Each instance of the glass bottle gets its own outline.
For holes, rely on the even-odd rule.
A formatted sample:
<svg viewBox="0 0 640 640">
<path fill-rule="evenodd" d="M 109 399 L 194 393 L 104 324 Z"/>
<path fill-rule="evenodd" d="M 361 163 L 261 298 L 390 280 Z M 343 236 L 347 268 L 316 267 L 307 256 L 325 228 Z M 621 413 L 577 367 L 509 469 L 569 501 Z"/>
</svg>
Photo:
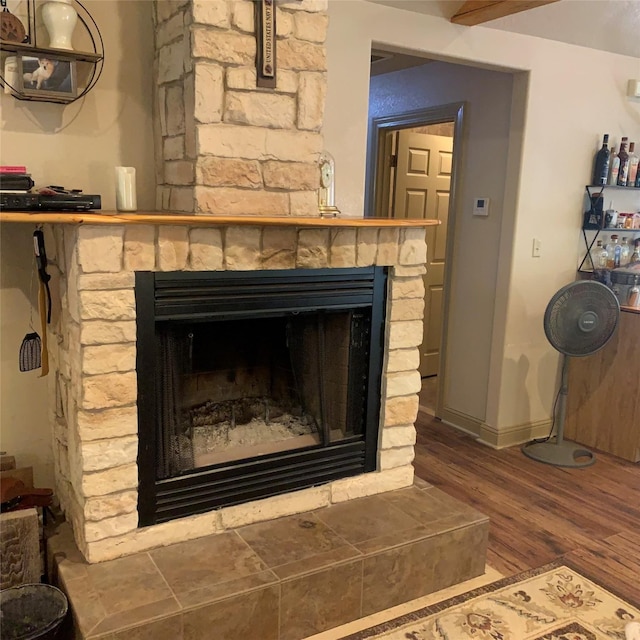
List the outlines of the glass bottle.
<svg viewBox="0 0 640 640">
<path fill-rule="evenodd" d="M 634 242 L 634 250 L 630 258 L 630 263 L 640 262 L 640 238 L 636 238 Z"/>
<path fill-rule="evenodd" d="M 611 237 L 610 242 L 606 244 L 607 256 L 607 268 L 611 269 L 616 268 L 620 266 L 620 261 L 621 247 L 618 241 L 618 235 L 614 234 Z"/>
<path fill-rule="evenodd" d="M 619 173 L 620 159 L 618 155 L 615 151 L 615 147 L 613 147 L 610 157 L 610 162 L 609 185 L 616 185 L 617 183 Z"/>
<path fill-rule="evenodd" d="M 595 156 L 594 161 L 594 165 L 591 182 L 592 185 L 606 185 L 608 177 L 610 160 L 610 152 L 608 148 L 608 143 L 609 135 L 604 133 L 603 143 L 602 146 Z"/>
<path fill-rule="evenodd" d="M 595 264 L 597 269 L 606 269 L 607 265 L 608 253 L 603 245 L 602 240 L 597 240 L 596 247 L 595 258 Z"/>
<path fill-rule="evenodd" d="M 635 276 L 633 285 L 630 289 L 628 293 L 628 297 L 626 302 L 627 306 L 634 307 L 640 307 L 640 287 L 638 286 L 638 282 L 639 276 Z"/>
<path fill-rule="evenodd" d="M 630 246 L 626 237 L 622 237 L 621 246 L 620 244 L 621 249 L 620 254 L 620 266 L 624 266 L 628 264 L 630 259 L 631 250 Z"/>
<path fill-rule="evenodd" d="M 640 158 L 636 155 L 635 150 L 635 143 L 631 141 L 629 148 L 629 165 L 627 185 L 631 187 L 635 186 L 637 179 L 638 171 L 638 167 L 640 162 Z"/>
<path fill-rule="evenodd" d="M 628 138 L 623 136 L 620 146 L 620 150 L 618 154 L 619 162 L 619 166 L 617 182 L 617 186 L 627 186 L 629 167 L 629 155 L 626 149 Z"/>
</svg>

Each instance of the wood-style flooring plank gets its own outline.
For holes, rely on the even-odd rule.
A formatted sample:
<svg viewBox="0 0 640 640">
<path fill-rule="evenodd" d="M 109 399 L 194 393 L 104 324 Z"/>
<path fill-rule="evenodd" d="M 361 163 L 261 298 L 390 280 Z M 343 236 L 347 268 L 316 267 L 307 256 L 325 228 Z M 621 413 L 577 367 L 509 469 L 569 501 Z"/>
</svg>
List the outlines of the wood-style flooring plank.
<svg viewBox="0 0 640 640">
<path fill-rule="evenodd" d="M 566 469 L 540 463 L 524 456 L 519 447 L 495 450 L 478 443 L 473 437 L 451 428 L 421 411 L 417 423 L 418 434 L 414 464 L 417 476 L 490 517 L 489 547 L 487 553 L 487 563 L 505 575 L 512 575 L 562 558 L 633 603 L 640 599 L 640 466 L 604 453 L 598 453 L 596 464 L 584 469 Z"/>
</svg>

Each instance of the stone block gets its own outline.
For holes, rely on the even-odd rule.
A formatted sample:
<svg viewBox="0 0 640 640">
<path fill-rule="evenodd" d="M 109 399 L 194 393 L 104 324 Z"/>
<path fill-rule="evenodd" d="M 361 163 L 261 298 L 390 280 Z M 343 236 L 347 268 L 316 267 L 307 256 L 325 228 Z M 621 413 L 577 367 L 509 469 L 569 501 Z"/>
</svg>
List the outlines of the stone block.
<svg viewBox="0 0 640 640">
<path fill-rule="evenodd" d="M 262 237 L 262 267 L 265 269 L 291 269 L 295 268 L 297 246 L 297 230 L 294 228 L 280 228 L 264 227 Z"/>
<path fill-rule="evenodd" d="M 124 290 L 100 291 L 87 290 L 79 292 L 79 299 L 80 315 L 83 320 L 130 320 L 135 319 L 135 300 L 133 288 Z"/>
<path fill-rule="evenodd" d="M 159 50 L 157 84 L 162 84 L 172 82 L 180 79 L 184 72 L 184 66 L 186 49 L 185 44 L 185 39 L 181 38 L 173 43 L 166 45 Z"/>
<path fill-rule="evenodd" d="M 173 136 L 184 134 L 185 130 L 185 115 L 184 90 L 182 86 L 171 86 L 166 88 L 166 135 Z"/>
<path fill-rule="evenodd" d="M 323 124 L 327 82 L 326 73 L 318 73 L 300 72 L 299 77 L 298 114 L 297 125 L 299 129 L 315 131 L 320 131 Z"/>
<path fill-rule="evenodd" d="M 155 31 L 156 37 L 155 45 L 157 50 L 158 49 L 178 38 L 183 37 L 185 32 L 184 21 L 184 14 L 181 12 L 176 14 L 167 21 L 157 26 Z"/>
<path fill-rule="evenodd" d="M 279 6 L 283 9 L 290 11 L 308 12 L 312 13 L 319 12 L 326 12 L 328 8 L 328 0 L 292 0 L 281 2 Z"/>
<path fill-rule="evenodd" d="M 374 228 L 359 228 L 357 231 L 357 267 L 371 266 L 375 264 L 378 244 L 378 229 Z"/>
<path fill-rule="evenodd" d="M 109 272 L 113 273 L 121 271 L 122 265 L 124 227 L 118 226 L 83 226 L 78 229 L 78 263 L 84 273 L 101 272 Z"/>
<path fill-rule="evenodd" d="M 398 448 L 382 450 L 378 452 L 379 467 L 382 471 L 397 468 L 403 468 L 412 463 L 415 456 L 414 446 L 407 446 Z"/>
<path fill-rule="evenodd" d="M 356 266 L 356 229 L 332 229 L 330 235 L 330 266 L 334 268 L 352 267 Z"/>
<path fill-rule="evenodd" d="M 171 160 L 184 159 L 185 155 L 185 139 L 184 135 L 179 135 L 163 139 L 163 160 Z"/>
<path fill-rule="evenodd" d="M 224 70 L 220 65 L 202 62 L 195 62 L 194 73 L 194 116 L 196 121 L 200 123 L 211 123 L 220 122 L 222 118 L 224 95 Z"/>
<path fill-rule="evenodd" d="M 194 23 L 208 25 L 217 27 L 226 28 L 230 26 L 230 6 L 228 2 L 217 0 L 193 0 L 192 5 L 192 14 Z"/>
<path fill-rule="evenodd" d="M 282 129 L 290 129 L 294 127 L 296 112 L 296 104 L 294 98 L 290 96 L 276 93 L 242 92 L 228 91 L 225 96 L 225 102 L 224 121 L 237 124 L 241 124 Z"/>
<path fill-rule="evenodd" d="M 323 268 L 328 266 L 328 260 L 329 252 L 328 248 L 329 240 L 329 229 L 303 229 L 299 231 L 296 264 L 297 268 Z"/>
<path fill-rule="evenodd" d="M 421 389 L 421 377 L 418 371 L 404 372 L 388 373 L 386 376 L 386 398 L 391 398 L 399 396 L 404 396 L 418 393 Z"/>
<path fill-rule="evenodd" d="M 293 191 L 289 193 L 290 209 L 290 214 L 294 216 L 318 217 L 318 198 L 317 191 Z"/>
<path fill-rule="evenodd" d="M 315 163 L 323 146 L 323 138 L 321 134 L 313 132 L 301 131 L 291 131 L 271 129 L 266 130 L 265 146 L 266 154 L 281 161 L 288 161 L 308 163 Z"/>
<path fill-rule="evenodd" d="M 226 83 L 229 90 L 256 90 L 256 71 L 254 67 L 229 67 L 226 71 Z"/>
<path fill-rule="evenodd" d="M 196 190 L 196 198 L 198 211 L 209 213 L 225 215 L 255 215 L 278 216 L 288 215 L 289 209 L 289 199 L 286 193 L 231 188 L 225 187 L 213 188 L 198 186 Z"/>
<path fill-rule="evenodd" d="M 170 192 L 169 209 L 172 211 L 191 213 L 195 211 L 195 191 L 193 187 L 173 187 Z"/>
<path fill-rule="evenodd" d="M 398 255 L 399 230 L 396 228 L 382 228 L 379 230 L 378 241 L 378 249 L 376 259 L 376 264 L 380 266 L 385 266 L 397 264 Z"/>
<path fill-rule="evenodd" d="M 295 17 L 295 35 L 297 39 L 307 41 L 319 43 L 323 43 L 326 39 L 328 24 L 328 16 L 323 13 L 296 12 Z"/>
<path fill-rule="evenodd" d="M 427 273 L 426 265 L 413 265 L 409 266 L 401 265 L 395 265 L 392 270 L 392 275 L 395 277 L 402 277 L 421 276 Z"/>
<path fill-rule="evenodd" d="M 271 161 L 262 162 L 262 171 L 265 187 L 272 188 L 284 189 L 292 191 L 299 190 L 313 190 L 319 188 L 319 172 L 316 164 L 306 163 Z"/>
<path fill-rule="evenodd" d="M 118 343 L 132 342 L 136 340 L 137 330 L 135 321 L 117 321 L 109 322 L 98 320 L 83 322 L 80 329 L 80 341 L 82 345 L 102 345 Z"/>
<path fill-rule="evenodd" d="M 128 464 L 123 466 L 113 468 L 106 470 L 83 474 L 81 487 L 82 495 L 86 498 L 97 496 L 101 496 L 129 490 L 136 489 L 138 484 L 138 472 L 136 464 Z"/>
<path fill-rule="evenodd" d="M 210 228 L 193 228 L 189 232 L 190 248 L 189 265 L 192 270 L 203 271 L 216 271 L 223 269 L 223 255 L 222 234 L 220 229 Z"/>
<path fill-rule="evenodd" d="M 84 536 L 87 543 L 89 543 L 106 538 L 122 535 L 126 533 L 137 529 L 138 521 L 138 517 L 137 513 L 132 513 L 117 516 L 99 521 L 89 521 L 85 523 L 84 530 Z"/>
<path fill-rule="evenodd" d="M 158 266 L 161 271 L 175 271 L 184 270 L 186 266 L 189 253 L 188 234 L 188 227 L 175 225 L 164 225 L 158 227 L 158 239 L 157 243 L 158 255 Z"/>
<path fill-rule="evenodd" d="M 228 270 L 255 270 L 261 268 L 261 228 L 248 226 L 236 227 L 231 226 L 226 229 L 224 244 L 224 259 L 225 265 Z"/>
<path fill-rule="evenodd" d="M 136 361 L 136 350 L 135 343 L 132 342 L 127 344 L 110 344 L 84 347 L 82 352 L 83 356 L 83 373 L 87 375 L 93 375 L 106 373 L 119 372 L 135 371 Z"/>
<path fill-rule="evenodd" d="M 304 71 L 326 71 L 327 67 L 326 62 L 326 53 L 325 48 L 321 45 L 289 38 L 278 41 L 278 47 L 277 58 L 279 68 Z"/>
<path fill-rule="evenodd" d="M 330 489 L 328 485 L 314 487 L 293 492 L 222 509 L 220 513 L 222 526 L 225 529 L 237 528 L 259 522 L 270 520 L 329 506 L 330 502 Z"/>
<path fill-rule="evenodd" d="M 402 279 L 396 278 L 392 278 L 391 292 L 392 300 L 395 302 L 402 299 L 412 299 L 414 298 L 423 299 L 425 295 L 424 279 L 420 276 L 413 276 L 415 277 L 403 278 Z"/>
<path fill-rule="evenodd" d="M 418 265 L 425 264 L 427 260 L 427 247 L 425 239 L 425 229 L 404 229 L 404 238 L 400 245 L 399 262 L 402 265 Z"/>
<path fill-rule="evenodd" d="M 298 90 L 298 73 L 296 72 L 282 69 L 278 69 L 276 81 L 276 91 L 284 93 L 296 94 Z"/>
<path fill-rule="evenodd" d="M 254 3 L 247 0 L 237 0 L 233 2 L 232 11 L 232 25 L 241 31 L 252 33 L 254 33 Z"/>
<path fill-rule="evenodd" d="M 92 412 L 82 410 L 78 411 L 76 420 L 79 436 L 83 441 L 88 441 L 122 437 L 138 433 L 138 415 L 136 406 L 128 406 Z"/>
<path fill-rule="evenodd" d="M 197 148 L 199 155 L 212 155 L 221 157 L 251 159 L 263 159 L 266 155 L 267 133 L 285 133 L 283 132 L 272 132 L 267 129 L 254 127 L 239 127 L 235 125 L 223 124 L 197 125 Z M 280 157 L 274 152 L 269 153 L 275 157 Z"/>
<path fill-rule="evenodd" d="M 80 274 L 77 279 L 76 287 L 78 291 L 87 290 L 107 290 L 133 288 L 135 283 L 135 275 L 131 272 L 122 272 L 118 273 L 100 273 Z"/>
<path fill-rule="evenodd" d="M 194 183 L 195 175 L 194 166 L 193 162 L 186 160 L 178 160 L 176 161 L 168 161 L 164 163 L 164 183 L 171 185 L 190 185 Z"/>
<path fill-rule="evenodd" d="M 358 498 L 412 486 L 414 475 L 413 465 L 409 464 L 404 467 L 400 467 L 338 480 L 331 483 L 331 500 L 334 504 Z"/>
<path fill-rule="evenodd" d="M 386 372 L 406 371 L 413 370 L 419 367 L 420 354 L 418 348 L 411 348 L 409 349 L 397 349 L 390 351 L 387 355 Z"/>
<path fill-rule="evenodd" d="M 82 381 L 82 399 L 81 408 L 87 410 L 95 410 L 116 407 L 123 407 L 135 403 L 137 399 L 137 378 L 135 372 L 111 373 L 84 377 Z"/>
<path fill-rule="evenodd" d="M 138 450 L 138 436 L 126 436 L 126 437 L 107 439 L 109 440 L 99 440 L 82 443 L 81 447 L 82 465 L 83 472 L 89 472 L 103 470 L 118 467 L 136 462 Z"/>
<path fill-rule="evenodd" d="M 416 442 L 416 428 L 412 425 L 399 426 L 391 427 L 383 429 L 380 444 L 381 450 L 385 450 L 395 448 L 413 447 Z"/>
<path fill-rule="evenodd" d="M 253 36 L 230 31 L 226 32 L 197 27 L 192 30 L 192 57 L 197 58 L 203 58 L 227 64 L 248 65 L 252 64 L 256 55 L 256 42 Z"/>
<path fill-rule="evenodd" d="M 90 498 L 85 501 L 83 510 L 85 519 L 89 521 L 98 521 L 119 515 L 136 512 L 137 508 L 138 492 L 134 490 L 129 490 L 118 493 L 95 497 Z"/>
<path fill-rule="evenodd" d="M 278 38 L 289 38 L 293 33 L 295 26 L 294 18 L 292 14 L 277 7 L 276 10 L 276 34 Z"/>
<path fill-rule="evenodd" d="M 125 268 L 131 271 L 149 271 L 154 270 L 156 257 L 155 236 L 156 238 L 156 227 L 149 225 L 131 225 L 126 228 L 124 243 L 124 260 Z"/>
<path fill-rule="evenodd" d="M 169 135 L 167 134 L 166 115 L 166 89 L 163 85 L 156 88 L 156 103 L 157 113 L 159 120 L 160 135 L 163 136 Z"/>
<path fill-rule="evenodd" d="M 419 398 L 417 394 L 398 397 L 390 397 L 385 401 L 384 406 L 383 424 L 385 428 L 401 425 L 413 425 L 417 417 L 419 405 Z"/>
<path fill-rule="evenodd" d="M 403 299 L 395 300 L 391 303 L 389 317 L 392 322 L 410 320 L 423 320 L 425 304 L 424 298 L 412 298 L 410 299 Z"/>
<path fill-rule="evenodd" d="M 417 347 L 422 344 L 423 338 L 423 322 L 417 321 L 403 321 L 391 323 L 389 330 L 389 343 L 388 347 L 390 350 Z"/>
<path fill-rule="evenodd" d="M 196 178 L 199 185 L 214 187 L 236 187 L 257 189 L 262 186 L 262 178 L 259 163 L 254 160 L 244 160 L 232 158 L 222 158 L 211 156 L 203 156 L 196 166 Z"/>
</svg>

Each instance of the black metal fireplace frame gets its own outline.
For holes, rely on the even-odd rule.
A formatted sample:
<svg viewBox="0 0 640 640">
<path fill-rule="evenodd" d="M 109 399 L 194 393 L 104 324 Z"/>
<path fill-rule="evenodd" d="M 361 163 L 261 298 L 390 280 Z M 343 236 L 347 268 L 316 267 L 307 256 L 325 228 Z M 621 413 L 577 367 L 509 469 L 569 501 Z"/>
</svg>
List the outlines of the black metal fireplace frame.
<svg viewBox="0 0 640 640">
<path fill-rule="evenodd" d="M 238 272 L 135 272 L 135 297 L 136 301 L 139 447 L 138 456 L 139 478 L 138 502 L 139 526 L 146 526 L 256 499 L 284 493 L 376 470 L 387 273 L 383 266 L 347 269 L 308 269 Z M 156 354 L 156 334 L 158 322 L 203 322 L 238 319 L 284 316 L 291 313 L 324 310 L 371 309 L 369 362 L 363 434 L 331 444 L 306 448 L 192 470 L 172 478 L 160 480 L 156 478 L 156 382 L 153 373 Z"/>
</svg>

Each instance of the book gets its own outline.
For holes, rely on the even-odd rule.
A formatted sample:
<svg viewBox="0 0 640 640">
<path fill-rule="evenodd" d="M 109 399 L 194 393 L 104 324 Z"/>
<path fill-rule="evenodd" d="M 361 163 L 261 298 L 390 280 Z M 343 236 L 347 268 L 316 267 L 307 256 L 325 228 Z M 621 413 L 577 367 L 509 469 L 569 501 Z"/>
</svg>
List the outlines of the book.
<svg viewBox="0 0 640 640">
<path fill-rule="evenodd" d="M 17 166 L 5 165 L 0 165 L 0 174 L 27 174 L 26 166 L 22 166 L 16 165 Z"/>
</svg>

